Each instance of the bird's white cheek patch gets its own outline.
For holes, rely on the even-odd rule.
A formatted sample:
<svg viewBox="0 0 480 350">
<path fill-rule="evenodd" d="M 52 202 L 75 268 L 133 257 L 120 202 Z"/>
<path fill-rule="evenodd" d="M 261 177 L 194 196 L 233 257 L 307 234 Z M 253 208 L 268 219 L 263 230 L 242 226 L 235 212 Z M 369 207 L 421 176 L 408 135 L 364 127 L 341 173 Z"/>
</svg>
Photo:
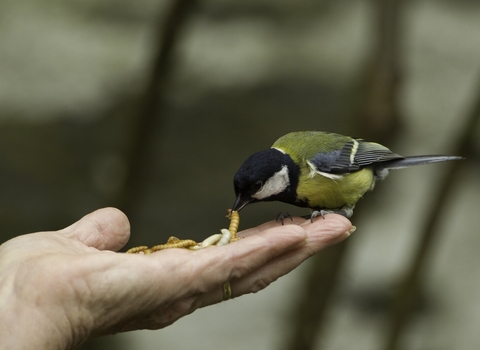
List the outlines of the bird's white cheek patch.
<svg viewBox="0 0 480 350">
<path fill-rule="evenodd" d="M 273 176 L 268 179 L 260 190 L 251 197 L 260 200 L 267 198 L 273 195 L 278 194 L 285 190 L 289 186 L 290 182 L 289 177 L 288 168 L 285 164 L 280 171 L 276 172 Z"/>
</svg>

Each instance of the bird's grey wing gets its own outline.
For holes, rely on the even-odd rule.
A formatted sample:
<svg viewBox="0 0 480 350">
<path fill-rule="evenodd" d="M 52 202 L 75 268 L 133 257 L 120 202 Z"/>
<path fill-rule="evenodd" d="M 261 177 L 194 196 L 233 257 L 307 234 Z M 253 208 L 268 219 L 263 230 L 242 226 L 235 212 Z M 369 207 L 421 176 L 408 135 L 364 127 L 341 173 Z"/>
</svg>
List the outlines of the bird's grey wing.
<svg viewBox="0 0 480 350">
<path fill-rule="evenodd" d="M 397 155 L 384 146 L 376 143 L 366 142 L 360 139 L 354 139 L 345 143 L 342 148 L 328 152 L 320 152 L 306 162 L 311 170 L 317 172 L 335 174 L 345 174 L 351 172 L 357 171 L 365 167 L 381 162 L 397 159 L 403 159 L 404 157 Z"/>
</svg>

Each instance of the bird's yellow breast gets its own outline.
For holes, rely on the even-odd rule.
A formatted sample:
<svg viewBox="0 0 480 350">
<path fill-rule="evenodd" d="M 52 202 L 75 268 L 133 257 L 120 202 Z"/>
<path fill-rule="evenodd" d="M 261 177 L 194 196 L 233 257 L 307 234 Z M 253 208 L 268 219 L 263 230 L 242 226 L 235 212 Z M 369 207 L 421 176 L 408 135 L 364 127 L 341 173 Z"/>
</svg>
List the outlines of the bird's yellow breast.
<svg viewBox="0 0 480 350">
<path fill-rule="evenodd" d="M 345 206 L 349 207 L 353 207 L 358 200 L 369 190 L 371 189 L 375 181 L 372 169 L 367 168 L 335 178 L 330 178 L 317 173 L 313 174 L 306 168 L 302 168 L 297 189 L 297 196 L 298 200 L 308 202 L 309 207 L 317 209 L 337 209 Z"/>
</svg>

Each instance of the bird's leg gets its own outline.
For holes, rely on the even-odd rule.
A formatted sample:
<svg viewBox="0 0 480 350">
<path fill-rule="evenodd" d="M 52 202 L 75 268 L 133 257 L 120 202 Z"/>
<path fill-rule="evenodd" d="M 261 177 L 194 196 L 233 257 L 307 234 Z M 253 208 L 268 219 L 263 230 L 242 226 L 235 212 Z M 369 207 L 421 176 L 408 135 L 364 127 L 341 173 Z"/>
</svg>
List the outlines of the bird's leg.
<svg viewBox="0 0 480 350">
<path fill-rule="evenodd" d="M 338 214 L 344 216 L 348 218 L 352 216 L 353 212 L 353 208 L 347 207 L 343 207 L 345 208 L 334 210 L 322 210 L 324 209 L 317 211 L 318 210 L 313 211 L 311 215 L 306 217 L 308 219 L 309 217 L 313 223 L 313 218 L 320 216 L 325 219 L 325 215 L 328 214 Z"/>
<path fill-rule="evenodd" d="M 287 212 L 285 212 L 285 214 L 281 212 L 279 213 L 278 214 L 276 219 L 277 223 L 279 221 L 281 221 L 281 224 L 284 225 L 284 221 L 286 218 L 290 218 L 293 222 L 293 217 Z"/>
</svg>

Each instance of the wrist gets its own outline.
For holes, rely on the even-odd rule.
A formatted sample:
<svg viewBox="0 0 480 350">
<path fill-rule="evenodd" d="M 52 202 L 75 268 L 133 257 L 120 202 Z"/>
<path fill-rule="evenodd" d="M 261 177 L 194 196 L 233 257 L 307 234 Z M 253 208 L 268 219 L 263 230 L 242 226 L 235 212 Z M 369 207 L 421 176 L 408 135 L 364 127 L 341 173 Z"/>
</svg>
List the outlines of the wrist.
<svg viewBox="0 0 480 350">
<path fill-rule="evenodd" d="M 36 268 L 39 262 L 5 263 L 5 259 L 0 259 L 0 314 L 3 322 L 0 322 L 0 349 L 68 349 L 80 344 L 89 337 L 86 332 L 83 337 L 73 332 L 75 326 L 78 321 L 78 317 L 72 317 L 76 313 L 68 312 L 67 305 L 71 304 L 72 300 L 68 300 L 65 293 L 60 293 L 64 286 L 56 283 L 54 276 L 42 276 Z"/>
</svg>

